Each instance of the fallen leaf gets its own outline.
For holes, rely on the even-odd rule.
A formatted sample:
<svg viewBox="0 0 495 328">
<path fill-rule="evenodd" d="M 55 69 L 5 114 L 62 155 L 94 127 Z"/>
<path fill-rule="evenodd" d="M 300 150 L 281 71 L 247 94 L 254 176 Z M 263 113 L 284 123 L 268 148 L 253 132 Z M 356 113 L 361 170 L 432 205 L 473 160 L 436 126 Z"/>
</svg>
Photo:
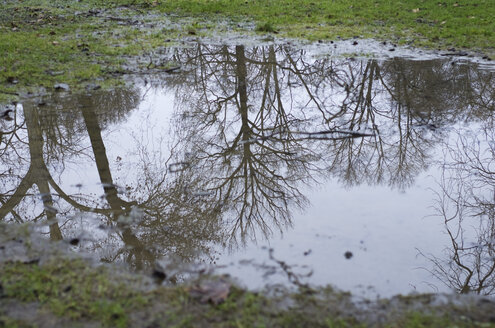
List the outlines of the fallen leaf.
<svg viewBox="0 0 495 328">
<path fill-rule="evenodd" d="M 413 14 L 414 13 L 417 13 L 421 10 L 418 8 L 414 8 L 416 9 L 412 9 Z"/>
<path fill-rule="evenodd" d="M 230 283 L 220 279 L 220 280 L 202 282 L 199 284 L 190 288 L 188 293 L 193 297 L 200 298 L 201 303 L 205 303 L 210 301 L 214 304 L 217 305 L 221 303 L 226 300 L 230 292 Z"/>
</svg>

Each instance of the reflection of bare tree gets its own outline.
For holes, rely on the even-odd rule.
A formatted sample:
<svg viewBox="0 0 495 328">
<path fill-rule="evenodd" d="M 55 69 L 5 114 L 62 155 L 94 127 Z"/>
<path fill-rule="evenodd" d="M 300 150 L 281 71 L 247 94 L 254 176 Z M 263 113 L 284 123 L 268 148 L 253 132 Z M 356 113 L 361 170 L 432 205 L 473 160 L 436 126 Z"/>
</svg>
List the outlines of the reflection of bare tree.
<svg viewBox="0 0 495 328">
<path fill-rule="evenodd" d="M 242 46 L 199 46 L 175 50 L 174 59 L 184 63 L 190 74 L 178 78 L 177 132 L 182 150 L 175 161 L 191 163 L 197 179 L 203 182 L 197 187 L 212 193 L 216 202 L 230 205 L 236 219 L 231 222 L 231 236 L 237 231 L 242 237 L 259 228 L 264 234 L 272 232 L 268 227 L 281 227 L 290 222 L 290 202 L 298 207 L 305 203 L 299 190 L 301 184 L 316 180 L 318 175 L 326 171 L 337 177 L 347 185 L 384 183 L 403 189 L 412 184 L 415 177 L 427 167 L 430 154 L 435 145 L 443 136 L 442 126 L 466 118 L 461 115 L 464 106 L 473 103 L 475 87 L 470 81 L 472 67 L 454 66 L 445 61 L 415 62 L 396 59 L 382 63 L 376 60 L 362 61 L 343 61 L 326 58 L 310 59 L 304 52 L 284 46 L 257 47 L 246 49 Z"/>
<path fill-rule="evenodd" d="M 135 90 L 117 90 L 85 96 L 81 95 L 60 97 L 56 94 L 44 101 L 46 105 L 39 107 L 30 102 L 25 104 L 23 110 L 18 110 L 18 118 L 23 123 L 15 125 L 10 132 L 5 130 L 8 138 L 19 142 L 8 144 L 3 150 L 7 156 L 2 157 L 3 163 L 13 164 L 2 177 L 2 181 L 11 181 L 14 190 L 6 190 L 1 197 L 0 213 L 4 220 L 23 222 L 31 221 L 40 222 L 44 216 L 48 219 L 52 239 L 62 239 L 62 233 L 95 251 L 106 248 L 110 244 L 114 245 L 114 250 L 102 252 L 102 261 L 122 260 L 137 269 L 148 267 L 159 257 L 172 254 L 186 261 L 211 253 L 212 241 L 221 242 L 217 236 L 222 233 L 215 221 L 217 210 L 196 204 L 189 199 L 184 199 L 180 184 L 172 185 L 166 181 L 166 164 L 160 174 L 152 171 L 152 163 L 144 163 L 136 185 L 132 186 L 129 176 L 124 182 L 125 189 L 117 185 L 111 167 L 104 140 L 103 129 L 110 124 L 115 124 L 137 105 L 139 98 Z M 69 162 L 85 164 L 88 159 L 94 163 L 104 197 L 82 193 L 72 194 L 65 189 L 71 184 L 92 184 L 88 180 L 59 183 L 66 166 Z M 94 239 L 101 228 L 112 231 L 106 239 Z M 30 214 L 36 212 L 36 200 L 40 194 L 43 206 L 39 214 Z M 29 166 L 27 173 L 22 170 L 25 163 Z M 17 213 L 18 208 L 25 211 L 21 214 Z M 36 191 L 30 192 L 33 186 L 37 187 Z M 142 148 L 143 153 L 149 150 Z"/>
<path fill-rule="evenodd" d="M 0 210 L 0 217 L 5 217 L 9 212 L 13 212 L 13 216 L 19 221 L 24 219 L 15 213 L 14 207 L 19 204 L 31 188 L 36 185 L 41 196 L 44 207 L 49 223 L 51 240 L 62 240 L 62 234 L 56 218 L 56 211 L 53 207 L 53 200 L 50 192 L 49 185 L 50 174 L 45 164 L 43 156 L 43 138 L 41 133 L 41 129 L 39 125 L 39 114 L 36 109 L 32 110 L 25 110 L 25 125 L 27 132 L 29 150 L 30 164 L 28 170 L 20 181 L 17 188 L 9 195 L 4 194 L 2 198 L 5 199 Z"/>
<path fill-rule="evenodd" d="M 295 117 L 293 107 L 287 104 L 291 89 L 286 87 L 287 72 L 280 68 L 289 63 L 288 55 L 278 60 L 275 47 L 246 49 L 242 46 L 231 47 L 199 47 L 179 53 L 193 68 L 192 83 L 179 86 L 178 93 L 189 95 L 178 106 L 178 125 L 179 143 L 188 154 L 178 156 L 177 161 L 190 162 L 195 181 L 200 181 L 196 188 L 207 193 L 210 201 L 220 204 L 229 218 L 227 228 L 232 242 L 239 237 L 242 244 L 247 237 L 256 238 L 256 231 L 260 231 L 264 237 L 270 235 L 275 227 L 281 230 L 291 222 L 291 211 L 305 203 L 305 198 L 299 189 L 301 184 L 312 181 L 323 171 L 314 160 L 320 157 L 309 145 L 318 143 L 311 130 L 301 131 L 301 127 L 309 120 Z"/>
<path fill-rule="evenodd" d="M 491 127 L 485 128 L 483 136 L 469 135 L 459 131 L 455 145 L 446 147 L 447 165 L 444 166 L 436 208 L 438 214 L 443 218 L 445 227 L 451 242 L 451 246 L 445 249 L 446 259 L 429 256 L 433 264 L 432 274 L 438 278 L 445 284 L 461 293 L 473 292 L 478 294 L 489 295 L 495 294 L 495 160 L 495 130 Z"/>
<path fill-rule="evenodd" d="M 13 189 L 2 194 L 2 205 L 0 209 L 0 215 L 4 220 L 10 214 L 16 222 L 25 222 L 31 220 L 36 222 L 45 215 L 48 219 L 51 239 L 62 240 L 62 235 L 57 218 L 59 210 L 54 207 L 53 190 L 55 191 L 56 196 L 66 201 L 76 209 L 86 211 L 104 213 L 102 209 L 89 207 L 81 203 L 78 197 L 74 198 L 64 192 L 55 180 L 51 169 L 52 163 L 57 167 L 61 160 L 66 158 L 70 155 L 75 156 L 84 154 L 83 148 L 78 143 L 77 133 L 73 133 L 75 129 L 80 129 L 77 123 L 77 111 L 71 110 L 71 105 L 80 106 L 82 101 L 72 98 L 65 98 L 65 110 L 69 110 L 70 115 L 61 115 L 57 125 L 52 121 L 51 108 L 40 108 L 32 102 L 26 102 L 22 111 L 23 116 L 16 112 L 16 117 L 13 129 L 8 134 L 9 140 L 2 149 L 4 164 L 10 163 L 9 174 L 4 175 L 4 183 L 10 181 L 4 186 L 11 185 Z M 23 208 L 27 206 L 26 202 L 30 195 L 40 195 L 43 205 L 43 211 L 33 217 L 25 211 L 22 216 L 18 214 L 16 208 Z M 111 94 L 121 94 L 113 98 L 126 102 L 129 98 L 118 91 Z M 27 172 L 22 172 L 24 164 L 28 164 Z M 37 191 L 29 192 L 33 186 L 37 186 Z M 57 101 L 57 105 L 63 104 L 64 102 Z M 110 104 L 106 102 L 102 102 L 103 106 Z M 64 163 L 62 160 L 62 171 Z"/>
<path fill-rule="evenodd" d="M 241 244 L 248 239 L 266 237 L 291 225 L 292 213 L 307 204 L 301 188 L 332 175 L 347 185 L 381 183 L 405 189 L 429 163 L 430 152 L 445 135 L 442 128 L 464 119 L 487 118 L 479 107 L 494 109 L 490 101 L 492 78 L 468 66 L 455 66 L 443 61 L 420 63 L 397 59 L 386 61 L 350 61 L 323 57 L 313 58 L 304 51 L 278 45 L 259 47 L 197 45 L 193 47 L 173 50 L 174 60 L 181 63 L 185 73 L 168 76 L 166 87 L 176 92 L 175 111 L 173 124 L 175 142 L 165 138 L 156 142 L 157 149 L 135 135 L 156 128 L 157 123 L 140 118 L 141 128 L 134 128 L 131 155 L 118 159 L 126 168 L 119 171 L 120 164 L 113 165 L 104 131 L 119 127 L 139 101 L 136 90 L 118 90 L 85 96 L 64 96 L 55 94 L 45 99 L 46 107 L 24 104 L 24 115 L 19 112 L 12 126 L 2 130 L 0 178 L 4 186 L 0 193 L 0 216 L 7 221 L 38 221 L 49 216 L 52 238 L 59 239 L 87 226 L 87 222 L 73 219 L 80 212 L 93 218 L 92 232 L 96 233 L 102 224 L 113 232 L 84 245 L 96 252 L 105 249 L 101 257 L 108 261 L 124 261 L 137 268 L 149 267 L 158 257 L 173 255 L 189 262 L 201 258 L 213 262 L 216 245 Z M 97 172 L 104 198 L 88 193 L 69 194 L 66 185 L 80 181 L 62 182 L 66 168 L 83 167 L 88 160 Z M 42 194 L 43 207 L 37 207 L 33 195 Z M 170 156 L 165 147 L 172 147 Z"/>
</svg>

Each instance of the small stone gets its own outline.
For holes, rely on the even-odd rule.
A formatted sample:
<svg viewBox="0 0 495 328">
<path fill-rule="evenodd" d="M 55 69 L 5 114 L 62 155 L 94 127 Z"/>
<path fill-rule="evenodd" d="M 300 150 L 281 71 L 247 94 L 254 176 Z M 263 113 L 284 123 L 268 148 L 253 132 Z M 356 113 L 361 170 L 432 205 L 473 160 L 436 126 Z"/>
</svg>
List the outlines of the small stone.
<svg viewBox="0 0 495 328">
<path fill-rule="evenodd" d="M 6 109 L 4 112 L 0 113 L 0 119 L 2 119 L 8 121 L 12 121 L 13 119 L 14 118 L 10 117 L 10 113 L 14 112 L 13 111 L 13 110 L 9 108 L 10 109 Z"/>
<path fill-rule="evenodd" d="M 70 89 L 69 85 L 65 83 L 58 83 L 54 85 L 54 89 L 58 91 L 69 91 Z"/>
<path fill-rule="evenodd" d="M 10 77 L 7 77 L 7 82 L 12 84 L 16 84 L 18 83 L 18 79 L 12 76 L 8 76 Z"/>
<path fill-rule="evenodd" d="M 70 245 L 71 245 L 75 246 L 79 244 L 80 241 L 79 238 L 73 238 L 69 240 Z"/>
<path fill-rule="evenodd" d="M 48 74 L 52 76 L 55 76 L 64 74 L 64 71 L 58 71 L 46 70 L 48 71 L 44 71 Z"/>
<path fill-rule="evenodd" d="M 152 277 L 156 282 L 160 283 L 167 278 L 167 276 L 165 272 L 159 269 L 154 269 L 152 273 Z"/>
<path fill-rule="evenodd" d="M 97 90 L 101 89 L 101 86 L 97 84 L 91 83 L 90 83 L 86 85 L 86 90 L 90 91 Z"/>
</svg>

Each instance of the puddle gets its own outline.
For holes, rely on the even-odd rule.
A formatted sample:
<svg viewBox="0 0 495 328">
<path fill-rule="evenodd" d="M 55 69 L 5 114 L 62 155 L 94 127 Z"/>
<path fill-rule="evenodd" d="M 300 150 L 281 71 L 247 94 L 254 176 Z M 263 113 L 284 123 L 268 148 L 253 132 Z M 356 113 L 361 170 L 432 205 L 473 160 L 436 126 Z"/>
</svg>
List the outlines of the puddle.
<svg viewBox="0 0 495 328">
<path fill-rule="evenodd" d="M 367 59 L 326 56 L 311 48 L 295 48 L 285 45 L 198 45 L 173 49 L 166 56 L 181 68 L 163 76 L 147 76 L 138 87 L 80 95 L 59 92 L 17 105 L 1 123 L 0 162 L 0 218 L 7 222 L 37 222 L 47 238 L 69 242 L 74 248 L 92 253 L 103 262 L 123 263 L 136 270 L 174 270 L 169 263 L 194 264 L 192 271 L 210 269 L 231 274 L 247 287 L 258 288 L 266 284 L 329 284 L 360 295 L 390 296 L 400 293 L 457 291 L 492 295 L 495 291 L 495 234 L 494 113 L 495 79 L 493 68 L 455 58 L 410 59 L 406 58 Z M 171 282 L 184 280 L 188 270 L 181 267 Z"/>
</svg>

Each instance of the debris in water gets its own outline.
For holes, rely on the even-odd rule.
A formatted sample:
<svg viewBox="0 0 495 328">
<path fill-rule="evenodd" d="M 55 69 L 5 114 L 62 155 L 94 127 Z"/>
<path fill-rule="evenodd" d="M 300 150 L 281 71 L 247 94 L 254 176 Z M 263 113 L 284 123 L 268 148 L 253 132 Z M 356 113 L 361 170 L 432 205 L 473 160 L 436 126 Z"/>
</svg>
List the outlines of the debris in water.
<svg viewBox="0 0 495 328">
<path fill-rule="evenodd" d="M 71 240 L 70 238 L 69 244 L 73 246 L 77 246 L 79 244 L 80 240 L 79 238 L 72 238 Z"/>
<path fill-rule="evenodd" d="M 464 57 L 470 55 L 466 52 L 461 51 L 457 52 L 450 52 L 441 54 L 441 56 L 459 56 Z"/>
<path fill-rule="evenodd" d="M 178 70 L 180 70 L 181 67 L 179 66 L 175 67 L 172 67 L 165 70 L 166 73 L 172 73 Z"/>
<path fill-rule="evenodd" d="M 192 195 L 194 197 L 201 197 L 214 195 L 214 192 L 212 191 L 200 191 L 196 192 L 193 192 Z"/>
<path fill-rule="evenodd" d="M 190 167 L 190 163 L 188 162 L 176 162 L 178 163 L 173 163 L 169 165 L 169 172 L 173 173 L 175 172 L 179 172 L 185 170 Z"/>
<path fill-rule="evenodd" d="M 49 213 L 52 213 L 56 214 L 60 211 L 54 207 L 50 205 L 46 204 L 44 206 L 45 211 Z"/>
<path fill-rule="evenodd" d="M 129 225 L 134 223 L 141 222 L 144 217 L 144 211 L 138 207 L 135 206 L 134 205 L 128 215 L 120 215 L 117 220 L 118 223 L 124 225 Z"/>
<path fill-rule="evenodd" d="M 166 273 L 162 270 L 158 268 L 155 268 L 152 273 L 152 277 L 155 281 L 156 283 L 161 284 L 167 277 Z"/>
<path fill-rule="evenodd" d="M 8 109 L 6 110 L 0 114 L 0 119 L 2 119 L 8 121 L 12 121 L 13 119 L 14 118 L 10 117 L 10 113 L 14 112 L 13 111 L 12 109 Z"/>
</svg>

